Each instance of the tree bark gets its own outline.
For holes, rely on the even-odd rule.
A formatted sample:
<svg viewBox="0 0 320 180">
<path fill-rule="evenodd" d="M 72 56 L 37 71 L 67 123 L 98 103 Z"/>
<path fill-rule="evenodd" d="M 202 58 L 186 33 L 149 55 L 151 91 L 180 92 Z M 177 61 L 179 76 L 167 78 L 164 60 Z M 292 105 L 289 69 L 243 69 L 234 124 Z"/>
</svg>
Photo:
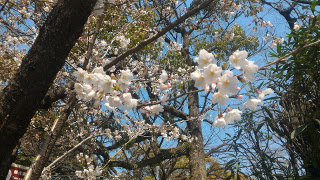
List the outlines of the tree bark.
<svg viewBox="0 0 320 180">
<path fill-rule="evenodd" d="M 62 67 L 68 54 L 82 33 L 84 26 L 97 0 L 59 0 L 57 4 L 47 18 L 40 30 L 37 38 L 27 54 L 23 59 L 19 69 L 9 83 L 3 90 L 0 95 L 0 142 L 1 146 L 0 151 L 0 179 L 5 179 L 12 161 L 9 157 L 19 140 L 24 134 L 35 112 L 40 106 L 41 102 L 56 76 L 56 75 Z"/>
<path fill-rule="evenodd" d="M 205 155 L 203 141 L 201 122 L 199 118 L 200 113 L 199 112 L 199 106 L 198 93 L 188 94 L 188 105 L 190 120 L 186 122 L 190 132 L 190 134 L 193 139 L 193 140 L 190 144 L 189 151 L 189 155 L 188 153 L 189 159 L 190 171 L 191 179 L 198 180 L 204 180 L 207 178 L 206 174 L 205 159 Z M 193 91 L 198 89 L 194 87 L 194 83 L 192 80 L 190 83 L 189 81 L 188 91 Z"/>
<path fill-rule="evenodd" d="M 189 158 L 190 172 L 191 179 L 198 180 L 203 180 L 207 179 L 207 174 L 205 164 L 205 156 L 202 131 L 201 122 L 199 118 L 200 113 L 199 110 L 199 102 L 198 93 L 192 93 L 188 95 L 188 103 L 189 117 L 189 121 L 187 121 L 187 126 L 190 132 L 190 134 L 193 140 L 190 144 L 188 155 Z M 183 55 L 189 67 L 195 65 L 189 55 L 189 36 L 188 32 L 182 32 L 183 40 Z M 194 80 L 188 82 L 188 92 L 198 90 L 194 85 Z"/>
</svg>

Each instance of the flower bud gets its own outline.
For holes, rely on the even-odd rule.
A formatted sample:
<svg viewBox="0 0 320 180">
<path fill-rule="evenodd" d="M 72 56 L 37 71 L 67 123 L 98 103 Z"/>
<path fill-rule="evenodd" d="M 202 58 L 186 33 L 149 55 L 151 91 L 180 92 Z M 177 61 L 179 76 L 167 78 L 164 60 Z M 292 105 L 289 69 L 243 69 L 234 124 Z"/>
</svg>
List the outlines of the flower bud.
<svg viewBox="0 0 320 180">
<path fill-rule="evenodd" d="M 257 90 L 259 89 L 254 88 L 255 92 L 259 94 L 261 94 L 261 91 Z"/>
<path fill-rule="evenodd" d="M 214 89 L 216 88 L 216 83 L 213 81 L 212 85 L 211 83 L 211 88 Z"/>
<path fill-rule="evenodd" d="M 245 78 L 239 76 L 237 77 L 240 82 L 245 83 L 246 82 Z"/>
<path fill-rule="evenodd" d="M 223 70 L 227 69 L 227 63 L 225 63 L 227 62 L 223 63 L 222 67 L 222 71 Z"/>
<path fill-rule="evenodd" d="M 227 106 L 228 112 L 233 111 L 228 107 Z"/>
<path fill-rule="evenodd" d="M 209 85 L 207 83 L 204 89 L 205 92 L 208 93 L 210 89 Z"/>
</svg>

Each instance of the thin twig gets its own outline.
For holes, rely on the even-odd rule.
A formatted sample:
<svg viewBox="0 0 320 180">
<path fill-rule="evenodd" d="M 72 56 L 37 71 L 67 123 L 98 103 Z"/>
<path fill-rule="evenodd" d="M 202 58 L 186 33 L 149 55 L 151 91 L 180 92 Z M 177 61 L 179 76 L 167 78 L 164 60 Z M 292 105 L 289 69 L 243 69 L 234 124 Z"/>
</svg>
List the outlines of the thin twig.
<svg viewBox="0 0 320 180">
<path fill-rule="evenodd" d="M 55 164 L 63 159 L 74 151 L 85 143 L 89 140 L 95 136 L 92 134 L 90 135 L 85 139 L 83 140 L 71 149 L 58 158 L 54 160 L 51 164 L 46 167 L 45 169 L 51 169 Z"/>
<path fill-rule="evenodd" d="M 105 16 L 106 15 L 101 15 L 98 20 L 97 25 L 94 32 L 93 36 L 89 44 L 87 52 L 88 52 L 85 57 L 85 62 L 84 60 L 83 68 L 87 68 L 85 67 L 89 64 L 89 60 L 91 57 L 93 48 L 98 34 Z"/>
</svg>

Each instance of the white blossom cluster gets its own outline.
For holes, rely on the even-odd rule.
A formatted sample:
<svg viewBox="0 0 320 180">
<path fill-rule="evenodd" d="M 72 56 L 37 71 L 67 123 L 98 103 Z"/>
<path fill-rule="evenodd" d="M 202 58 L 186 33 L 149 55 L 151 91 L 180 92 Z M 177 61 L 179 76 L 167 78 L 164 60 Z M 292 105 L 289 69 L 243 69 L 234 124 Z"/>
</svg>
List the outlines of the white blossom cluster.
<svg viewBox="0 0 320 180">
<path fill-rule="evenodd" d="M 170 141 L 172 139 L 180 139 L 181 141 L 185 141 L 191 143 L 193 139 L 192 140 L 191 136 L 180 133 L 179 128 L 176 127 L 172 128 L 172 126 L 170 124 L 166 126 L 162 126 L 160 129 L 160 133 L 163 138 L 166 138 L 166 141 Z"/>
<path fill-rule="evenodd" d="M 238 99 L 242 99 L 242 95 L 238 95 L 235 93 L 241 89 L 237 86 L 239 82 L 238 78 L 234 76 L 232 71 L 228 70 L 223 70 L 223 68 L 218 66 L 214 63 L 214 55 L 203 49 L 199 51 L 199 56 L 194 59 L 198 64 L 195 71 L 191 73 L 190 77 L 195 81 L 195 86 L 204 88 L 205 92 L 208 93 L 210 89 L 214 90 L 212 97 L 212 104 L 218 104 L 222 106 L 227 106 L 226 103 L 230 100 L 228 94 L 237 97 Z M 248 54 L 246 51 L 242 51 L 236 50 L 229 58 L 229 62 L 235 69 L 242 70 L 243 74 L 245 80 L 250 81 L 254 81 L 255 78 L 254 75 L 258 70 L 258 66 L 253 63 L 255 62 L 246 60 Z M 237 109 L 232 110 L 227 107 L 228 111 L 227 113 L 220 113 L 212 125 L 219 127 L 223 127 L 229 124 L 233 124 L 235 120 L 241 120 L 241 111 Z M 258 104 L 262 105 L 262 101 L 265 95 L 272 93 L 272 89 L 268 89 L 259 93 L 259 99 L 254 99 L 250 98 L 248 101 L 243 104 L 242 109 L 249 108 L 255 111 Z"/>
<path fill-rule="evenodd" d="M 180 51 L 182 49 L 182 45 L 176 42 L 170 42 L 170 46 L 167 46 L 168 50 L 171 51 Z"/>
<path fill-rule="evenodd" d="M 273 37 L 269 34 L 267 34 L 264 38 L 263 36 L 263 41 L 268 42 L 270 38 L 271 39 L 272 38 L 271 42 L 269 44 L 270 47 L 275 47 L 279 44 L 281 44 L 285 41 L 284 40 L 283 38 Z"/>
<path fill-rule="evenodd" d="M 133 73 L 129 70 L 121 70 L 119 79 L 113 76 L 106 75 L 102 67 L 99 67 L 94 69 L 93 73 L 90 73 L 80 68 L 72 74 L 77 78 L 78 83 L 75 84 L 75 89 L 79 98 L 84 101 L 95 100 L 94 104 L 96 107 L 100 105 L 102 99 L 105 103 L 105 106 L 109 109 L 113 109 L 121 107 L 123 104 L 123 108 L 128 110 L 135 109 L 137 106 L 138 99 L 133 99 L 131 93 L 128 93 L 128 89 L 133 79 Z"/>
<path fill-rule="evenodd" d="M 293 29 L 296 31 L 298 31 L 300 29 L 300 25 L 296 22 L 295 21 Z"/>
<path fill-rule="evenodd" d="M 235 15 L 237 11 L 241 10 L 241 7 L 243 6 L 235 4 L 234 2 L 230 1 L 229 1 L 224 0 L 220 2 L 220 4 L 221 8 L 225 9 L 224 13 L 230 16 Z"/>
<path fill-rule="evenodd" d="M 87 155 L 83 155 L 83 153 L 80 153 L 79 155 L 78 153 L 76 157 L 79 162 L 81 162 L 85 161 L 87 163 L 88 169 L 85 169 L 81 171 L 79 170 L 78 169 L 75 173 L 77 177 L 86 179 L 90 180 L 94 180 L 98 177 L 96 176 L 101 176 L 103 169 L 99 166 L 93 167 L 95 166 L 91 164 L 93 160 L 93 158 Z"/>
<path fill-rule="evenodd" d="M 126 38 L 125 36 L 121 35 L 120 36 L 116 36 L 115 39 L 115 40 L 119 41 L 121 49 L 122 48 L 127 48 L 127 47 L 130 43 L 130 38 Z"/>
</svg>

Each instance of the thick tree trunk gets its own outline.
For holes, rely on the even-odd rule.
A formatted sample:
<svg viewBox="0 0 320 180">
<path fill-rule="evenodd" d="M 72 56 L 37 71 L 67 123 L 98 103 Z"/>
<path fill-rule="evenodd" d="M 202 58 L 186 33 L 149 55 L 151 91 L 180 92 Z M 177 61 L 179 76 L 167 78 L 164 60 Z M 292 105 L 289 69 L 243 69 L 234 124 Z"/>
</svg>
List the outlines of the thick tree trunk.
<svg viewBox="0 0 320 180">
<path fill-rule="evenodd" d="M 19 140 L 24 134 L 35 112 L 39 107 L 41 102 L 56 76 L 63 65 L 68 54 L 82 33 L 84 26 L 97 0 L 59 0 L 57 4 L 49 15 L 43 26 L 41 27 L 37 38 L 27 55 L 23 58 L 21 66 L 9 83 L 0 94 L 0 142 L 1 146 L 0 151 L 0 179 L 5 179 L 12 160 L 10 156 L 12 152 Z"/>
<path fill-rule="evenodd" d="M 192 143 L 190 143 L 189 151 L 188 156 L 189 156 L 190 174 L 192 180 L 204 180 L 207 178 L 207 174 L 205 164 L 205 154 L 204 150 L 202 130 L 201 123 L 200 119 L 198 118 L 200 114 L 199 111 L 199 102 L 198 93 L 192 93 L 188 95 L 188 104 L 189 116 L 190 120 L 187 122 L 187 126 L 190 132 L 190 134 L 193 139 Z M 182 52 L 188 66 L 193 66 L 194 64 L 190 57 L 189 46 L 189 36 L 188 32 L 182 31 L 183 41 L 183 52 Z M 194 85 L 194 81 L 189 81 L 188 87 L 188 91 L 193 91 L 198 89 Z"/>
</svg>

